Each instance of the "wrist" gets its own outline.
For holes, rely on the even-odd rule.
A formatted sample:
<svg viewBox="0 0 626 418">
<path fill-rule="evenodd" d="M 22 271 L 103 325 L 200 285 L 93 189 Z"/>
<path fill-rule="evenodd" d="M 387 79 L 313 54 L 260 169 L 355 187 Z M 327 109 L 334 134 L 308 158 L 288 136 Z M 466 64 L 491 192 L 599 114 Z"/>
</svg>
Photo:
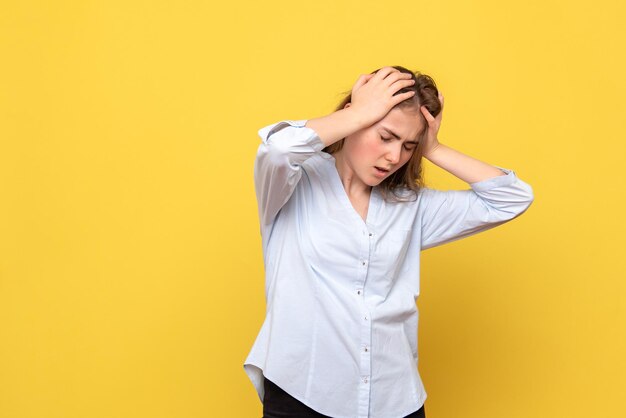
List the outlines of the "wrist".
<svg viewBox="0 0 626 418">
<path fill-rule="evenodd" d="M 428 149 L 424 151 L 423 156 L 425 158 L 432 162 L 434 158 L 435 160 L 439 151 L 445 146 L 438 141 L 435 141 L 437 142 L 432 145 L 428 148 Z"/>
<path fill-rule="evenodd" d="M 349 121 L 350 126 L 356 131 L 363 129 L 372 125 L 376 121 L 373 121 L 353 106 L 350 106 L 339 111 L 341 112 L 345 112 L 346 117 Z"/>
</svg>

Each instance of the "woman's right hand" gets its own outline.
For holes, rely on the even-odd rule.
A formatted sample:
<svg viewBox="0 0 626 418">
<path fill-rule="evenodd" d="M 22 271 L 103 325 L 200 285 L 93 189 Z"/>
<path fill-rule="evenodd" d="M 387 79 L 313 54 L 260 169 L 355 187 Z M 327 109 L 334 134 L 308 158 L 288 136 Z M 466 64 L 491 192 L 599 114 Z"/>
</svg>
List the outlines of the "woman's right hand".
<svg viewBox="0 0 626 418">
<path fill-rule="evenodd" d="M 389 111 L 397 104 L 413 96 L 416 92 L 412 91 L 393 96 L 400 89 L 413 85 L 415 82 L 410 74 L 402 72 L 392 67 L 383 67 L 374 74 L 361 75 L 352 88 L 351 102 L 350 106 L 353 112 L 357 112 L 362 120 L 369 126 L 377 122 L 386 116 Z"/>
</svg>

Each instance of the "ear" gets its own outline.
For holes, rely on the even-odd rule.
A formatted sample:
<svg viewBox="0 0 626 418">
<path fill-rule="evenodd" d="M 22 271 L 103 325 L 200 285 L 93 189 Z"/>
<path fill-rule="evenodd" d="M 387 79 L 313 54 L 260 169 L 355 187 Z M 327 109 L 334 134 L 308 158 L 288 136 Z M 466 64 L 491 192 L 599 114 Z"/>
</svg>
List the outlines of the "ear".
<svg viewBox="0 0 626 418">
<path fill-rule="evenodd" d="M 350 107 L 351 106 L 351 102 L 348 102 L 344 107 L 344 109 Z"/>
</svg>

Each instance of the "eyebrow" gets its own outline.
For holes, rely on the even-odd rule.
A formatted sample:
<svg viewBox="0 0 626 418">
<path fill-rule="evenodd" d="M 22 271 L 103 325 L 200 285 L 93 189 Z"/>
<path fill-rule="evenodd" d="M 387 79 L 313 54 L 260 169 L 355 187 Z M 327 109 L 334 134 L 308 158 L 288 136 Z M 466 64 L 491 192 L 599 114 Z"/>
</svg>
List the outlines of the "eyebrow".
<svg viewBox="0 0 626 418">
<path fill-rule="evenodd" d="M 390 129 L 384 126 L 381 127 L 397 139 L 401 139 L 401 137 Z M 418 142 L 419 141 L 412 140 L 410 141 L 406 141 L 406 143 L 417 144 Z"/>
</svg>

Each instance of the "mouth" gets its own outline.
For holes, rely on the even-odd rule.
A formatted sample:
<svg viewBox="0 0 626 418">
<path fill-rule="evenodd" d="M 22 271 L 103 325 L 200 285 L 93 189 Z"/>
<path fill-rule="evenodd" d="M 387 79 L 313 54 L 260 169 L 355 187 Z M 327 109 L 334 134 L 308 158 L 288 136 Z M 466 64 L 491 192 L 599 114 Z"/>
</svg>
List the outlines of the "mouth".
<svg viewBox="0 0 626 418">
<path fill-rule="evenodd" d="M 390 170 L 375 166 L 376 167 L 374 167 L 378 176 L 382 177 L 387 175 L 390 171 Z"/>
</svg>

